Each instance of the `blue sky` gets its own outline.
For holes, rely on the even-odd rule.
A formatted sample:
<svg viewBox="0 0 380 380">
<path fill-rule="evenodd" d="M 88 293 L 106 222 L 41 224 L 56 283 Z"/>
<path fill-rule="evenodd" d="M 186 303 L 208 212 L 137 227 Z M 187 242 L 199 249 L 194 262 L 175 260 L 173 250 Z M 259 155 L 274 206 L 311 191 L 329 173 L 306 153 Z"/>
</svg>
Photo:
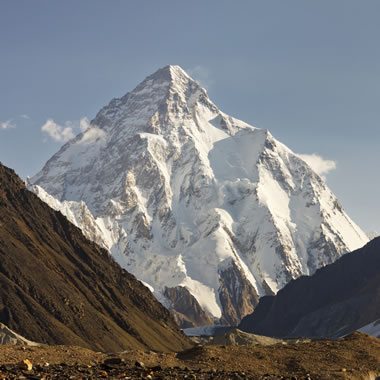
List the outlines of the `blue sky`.
<svg viewBox="0 0 380 380">
<path fill-rule="evenodd" d="M 328 183 L 352 218 L 366 230 L 380 230 L 380 199 L 379 195 L 380 131 L 380 43 L 380 0 L 279 0 L 253 1 L 194 0 L 190 2 L 162 0 L 158 1 L 84 0 L 47 1 L 37 0 L 0 1 L 0 160 L 24 177 L 35 174 L 63 142 L 55 141 L 40 129 L 50 118 L 61 126 L 79 130 L 79 120 L 84 117 L 93 118 L 98 110 L 112 98 L 123 95 L 158 68 L 168 64 L 178 64 L 207 86 L 210 97 L 222 110 L 259 127 L 269 129 L 274 136 L 298 153 L 315 154 L 336 163 L 336 169 L 326 174 Z"/>
</svg>

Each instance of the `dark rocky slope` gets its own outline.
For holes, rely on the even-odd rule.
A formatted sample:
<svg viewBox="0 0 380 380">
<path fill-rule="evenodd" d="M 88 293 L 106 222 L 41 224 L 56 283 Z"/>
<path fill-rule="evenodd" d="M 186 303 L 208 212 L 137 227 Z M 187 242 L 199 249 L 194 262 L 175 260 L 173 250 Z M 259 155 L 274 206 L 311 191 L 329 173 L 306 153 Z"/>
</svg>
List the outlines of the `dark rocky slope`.
<svg viewBox="0 0 380 380">
<path fill-rule="evenodd" d="M 164 291 L 164 296 L 171 302 L 170 310 L 177 324 L 183 329 L 198 326 L 212 325 L 217 322 L 210 314 L 204 311 L 196 299 L 186 287 L 180 286 L 170 288 L 166 287 Z"/>
<path fill-rule="evenodd" d="M 150 349 L 161 351 L 177 351 L 189 346 L 188 340 L 177 328 L 168 311 L 154 299 L 150 291 L 131 275 L 116 264 L 107 252 L 85 238 L 79 229 L 74 226 L 61 214 L 52 210 L 35 195 L 27 190 L 24 184 L 14 172 L 0 164 L 0 321 L 16 332 L 33 341 L 51 344 L 64 344 L 77 345 L 98 350 L 117 351 L 129 348 Z"/>
<path fill-rule="evenodd" d="M 361 249 L 345 255 L 334 263 L 318 270 L 313 276 L 300 278 L 291 282 L 275 296 L 263 297 L 252 314 L 244 318 L 240 324 L 239 328 L 245 331 L 263 335 L 279 337 L 337 337 L 347 334 L 380 318 L 380 238 L 376 238 Z"/>
<path fill-rule="evenodd" d="M 256 305 L 258 305 L 259 297 L 255 289 L 248 280 L 243 272 L 232 259 L 229 266 L 219 270 L 220 280 L 219 297 L 223 311 L 223 315 L 221 319 L 222 324 L 236 326 L 241 321 L 243 317 L 251 313 Z"/>
</svg>

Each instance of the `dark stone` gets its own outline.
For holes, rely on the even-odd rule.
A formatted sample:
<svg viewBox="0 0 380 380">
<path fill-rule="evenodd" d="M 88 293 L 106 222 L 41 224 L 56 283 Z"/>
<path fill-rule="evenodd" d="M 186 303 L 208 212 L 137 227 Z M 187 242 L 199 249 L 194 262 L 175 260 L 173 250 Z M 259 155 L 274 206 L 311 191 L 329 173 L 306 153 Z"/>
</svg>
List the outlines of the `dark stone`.
<svg viewBox="0 0 380 380">
<path fill-rule="evenodd" d="M 106 358 L 103 363 L 104 364 L 108 366 L 119 366 L 125 364 L 125 360 L 119 357 L 109 357 L 111 358 Z"/>
</svg>

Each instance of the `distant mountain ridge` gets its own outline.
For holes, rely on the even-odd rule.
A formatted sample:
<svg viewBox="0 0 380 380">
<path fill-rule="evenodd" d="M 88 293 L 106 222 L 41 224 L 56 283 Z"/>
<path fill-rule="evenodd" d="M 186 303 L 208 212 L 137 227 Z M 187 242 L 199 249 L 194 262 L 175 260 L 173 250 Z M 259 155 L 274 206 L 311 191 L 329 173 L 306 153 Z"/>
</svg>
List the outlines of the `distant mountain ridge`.
<svg viewBox="0 0 380 380">
<path fill-rule="evenodd" d="M 296 280 L 292 281 L 274 296 L 263 297 L 253 313 L 243 319 L 238 327 L 244 331 L 275 337 L 292 337 L 333 338 L 340 337 L 367 326 L 367 332 L 374 331 L 380 318 L 380 238 L 376 238 L 360 249 L 345 255 L 334 263 L 320 269 L 312 277 L 302 277 Z"/>
<path fill-rule="evenodd" d="M 212 320 L 218 320 L 225 324 L 237 324 L 242 317 L 252 312 L 260 296 L 275 293 L 294 277 L 315 272 L 319 267 L 333 262 L 347 252 L 363 246 L 369 239 L 343 210 L 339 202 L 323 181 L 301 158 L 275 139 L 267 130 L 258 129 L 221 111 L 209 98 L 206 91 L 178 66 L 166 66 L 148 77 L 131 92 L 113 100 L 99 112 L 88 130 L 80 134 L 63 146 L 30 181 L 30 187 L 42 199 L 65 215 L 82 230 L 86 236 L 109 250 L 120 265 L 148 285 L 163 304 L 175 311 L 180 323 L 187 327 Z M 184 309 L 182 299 L 194 307 Z"/>
<path fill-rule="evenodd" d="M 360 328 L 359 331 L 367 334 L 373 336 L 380 338 L 380 319 L 379 319 L 372 322 L 365 326 Z"/>
<path fill-rule="evenodd" d="M 67 220 L 62 214 L 53 210 L 34 194 L 26 189 L 24 184 L 13 171 L 0 164 L 0 322 L 29 340 L 41 343 L 75 345 L 110 352 L 132 349 L 147 349 L 161 351 L 176 351 L 190 346 L 188 340 L 178 329 L 170 314 L 135 277 L 119 267 L 106 250 L 102 249 L 84 237 L 81 231 Z"/>
</svg>

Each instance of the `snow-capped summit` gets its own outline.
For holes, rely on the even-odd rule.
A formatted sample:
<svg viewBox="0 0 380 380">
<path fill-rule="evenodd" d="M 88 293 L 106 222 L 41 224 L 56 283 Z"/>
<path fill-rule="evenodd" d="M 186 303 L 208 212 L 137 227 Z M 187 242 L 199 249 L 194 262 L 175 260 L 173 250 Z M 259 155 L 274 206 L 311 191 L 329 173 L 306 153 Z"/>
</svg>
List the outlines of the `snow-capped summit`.
<svg viewBox="0 0 380 380">
<path fill-rule="evenodd" d="M 120 98 L 114 99 L 97 114 L 89 129 L 64 145 L 31 180 L 37 194 L 79 226 L 88 237 L 108 248 L 118 262 L 150 287 L 159 300 L 176 311 L 178 318 L 184 326 L 209 323 L 220 318 L 223 322 L 236 323 L 253 309 L 261 295 L 275 293 L 294 277 L 312 273 L 318 268 L 334 261 L 343 254 L 364 245 L 369 239 L 343 210 L 338 201 L 320 177 L 298 156 L 274 138 L 269 132 L 249 125 L 220 111 L 209 98 L 206 91 L 178 66 L 166 66 L 147 78 L 131 92 Z"/>
<path fill-rule="evenodd" d="M 135 117 L 136 126 L 144 130 L 148 126 L 143 123 L 152 124 L 152 116 L 158 111 L 161 115 L 166 111 L 168 118 L 173 113 L 182 112 L 187 113 L 191 104 L 195 99 L 200 97 L 207 98 L 207 93 L 178 66 L 166 66 L 148 77 L 131 92 L 120 98 L 113 99 L 108 106 L 104 107 L 97 116 L 98 123 L 105 127 L 108 125 L 104 122 L 108 120 L 113 127 L 114 118 L 123 120 L 127 117 L 130 123 Z M 155 126 L 150 125 L 151 128 Z"/>
</svg>

